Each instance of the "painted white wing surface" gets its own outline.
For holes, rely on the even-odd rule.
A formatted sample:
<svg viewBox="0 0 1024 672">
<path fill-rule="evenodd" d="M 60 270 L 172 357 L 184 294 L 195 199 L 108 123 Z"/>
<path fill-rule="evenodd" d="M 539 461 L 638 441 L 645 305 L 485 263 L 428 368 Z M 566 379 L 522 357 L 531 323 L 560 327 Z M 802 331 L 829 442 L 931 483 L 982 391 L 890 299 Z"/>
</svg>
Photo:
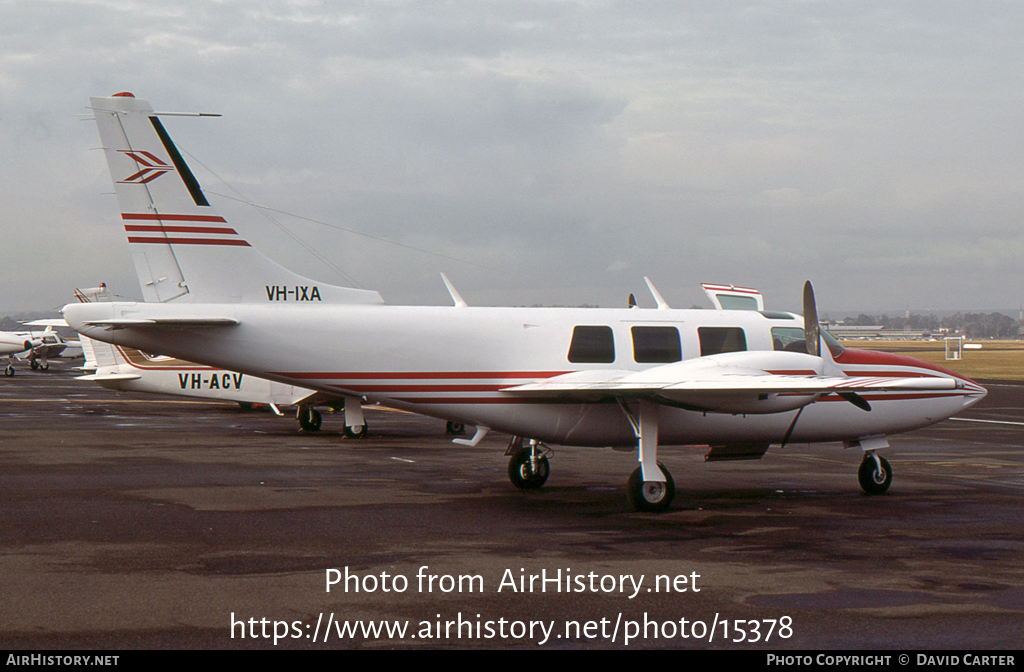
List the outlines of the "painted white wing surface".
<svg viewBox="0 0 1024 672">
<path fill-rule="evenodd" d="M 927 377 L 871 377 L 822 375 L 822 359 L 799 353 L 765 352 L 744 352 L 715 355 L 656 367 L 638 372 L 621 370 L 593 370 L 569 373 L 542 381 L 503 389 L 505 393 L 570 401 L 579 401 L 610 397 L 622 399 L 646 398 L 659 403 L 697 410 L 716 412 L 761 414 L 782 412 L 802 407 L 827 394 L 847 395 L 867 392 L 916 391 L 939 391 L 956 389 L 956 379 L 941 376 Z"/>
</svg>

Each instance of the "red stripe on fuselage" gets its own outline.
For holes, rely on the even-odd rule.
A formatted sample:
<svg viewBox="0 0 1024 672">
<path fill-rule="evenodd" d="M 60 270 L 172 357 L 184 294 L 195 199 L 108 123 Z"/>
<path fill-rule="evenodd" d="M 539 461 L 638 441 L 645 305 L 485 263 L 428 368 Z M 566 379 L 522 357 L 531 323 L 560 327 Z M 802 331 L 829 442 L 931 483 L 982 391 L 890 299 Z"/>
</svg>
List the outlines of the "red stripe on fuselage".
<svg viewBox="0 0 1024 672">
<path fill-rule="evenodd" d="M 569 371 L 504 372 L 463 372 L 302 372 L 280 373 L 274 374 L 296 379 L 317 380 L 402 380 L 434 380 L 449 379 L 453 380 L 468 379 L 517 379 L 548 378 L 569 373 Z"/>
</svg>

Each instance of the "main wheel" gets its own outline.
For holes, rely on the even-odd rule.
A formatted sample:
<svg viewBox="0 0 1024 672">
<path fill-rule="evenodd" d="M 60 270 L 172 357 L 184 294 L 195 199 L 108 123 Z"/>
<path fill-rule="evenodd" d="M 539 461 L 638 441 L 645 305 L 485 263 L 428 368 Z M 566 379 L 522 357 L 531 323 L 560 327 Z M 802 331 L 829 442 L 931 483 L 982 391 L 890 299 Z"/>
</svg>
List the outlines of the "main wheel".
<svg viewBox="0 0 1024 672">
<path fill-rule="evenodd" d="M 359 426 L 345 427 L 344 430 L 346 437 L 356 439 L 364 438 L 367 434 L 368 429 L 368 425 L 365 423 Z"/>
<path fill-rule="evenodd" d="M 15 370 L 13 366 L 12 365 L 8 365 L 5 370 L 5 376 L 10 377 L 14 376 L 15 374 Z"/>
<path fill-rule="evenodd" d="M 537 489 L 543 486 L 550 474 L 550 465 L 547 457 L 543 455 L 538 455 L 535 460 L 531 458 L 531 448 L 525 447 L 518 451 L 510 458 L 508 472 L 511 482 L 520 489 Z"/>
<path fill-rule="evenodd" d="M 30 368 L 33 370 L 38 370 L 40 365 L 39 364 L 36 360 L 31 360 L 30 364 Z"/>
<path fill-rule="evenodd" d="M 891 466 L 885 458 L 879 457 L 878 459 L 882 469 L 880 470 L 871 456 L 866 456 L 860 466 L 858 473 L 858 478 L 861 486 L 867 494 L 881 494 L 887 491 L 891 484 L 893 474 Z"/>
<path fill-rule="evenodd" d="M 322 416 L 315 408 L 309 408 L 304 410 L 300 410 L 298 417 L 301 429 L 308 431 L 319 431 L 322 424 Z"/>
<path fill-rule="evenodd" d="M 643 481 L 642 468 L 638 467 L 632 473 L 627 482 L 627 492 L 630 502 L 635 510 L 643 512 L 661 512 L 667 510 L 674 496 L 674 482 L 670 472 L 658 461 L 658 466 L 666 478 L 666 482 L 650 481 Z"/>
<path fill-rule="evenodd" d="M 455 421 L 448 421 L 446 424 L 445 434 L 450 435 L 465 435 L 465 426 L 463 423 Z"/>
</svg>

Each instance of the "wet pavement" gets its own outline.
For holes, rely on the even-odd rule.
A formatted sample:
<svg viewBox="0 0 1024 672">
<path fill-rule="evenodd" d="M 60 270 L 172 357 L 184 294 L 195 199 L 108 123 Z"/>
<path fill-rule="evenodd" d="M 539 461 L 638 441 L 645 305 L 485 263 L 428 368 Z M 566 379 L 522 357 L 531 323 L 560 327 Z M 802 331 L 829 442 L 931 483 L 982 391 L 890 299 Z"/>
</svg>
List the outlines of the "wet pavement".
<svg viewBox="0 0 1024 672">
<path fill-rule="evenodd" d="M 631 510 L 624 490 L 636 453 L 554 447 L 551 478 L 541 491 L 519 492 L 507 479 L 506 437 L 492 433 L 477 448 L 453 445 L 441 421 L 375 408 L 366 409 L 371 436 L 361 440 L 343 438 L 341 415 L 326 414 L 322 432 L 300 432 L 294 418 L 217 403 L 136 394 L 120 396 L 79 380 L 67 365 L 54 365 L 49 372 L 20 371 L 0 386 L 0 648 L 283 648 L 508 647 L 859 649 L 1020 648 L 1024 626 L 1024 384 L 986 381 L 991 394 L 961 418 L 890 439 L 894 484 L 885 496 L 863 496 L 856 480 L 860 455 L 836 445 L 773 447 L 761 461 L 704 463 L 702 448 L 664 448 L 659 455 L 676 479 L 676 498 L 669 513 L 644 515 Z"/>
</svg>

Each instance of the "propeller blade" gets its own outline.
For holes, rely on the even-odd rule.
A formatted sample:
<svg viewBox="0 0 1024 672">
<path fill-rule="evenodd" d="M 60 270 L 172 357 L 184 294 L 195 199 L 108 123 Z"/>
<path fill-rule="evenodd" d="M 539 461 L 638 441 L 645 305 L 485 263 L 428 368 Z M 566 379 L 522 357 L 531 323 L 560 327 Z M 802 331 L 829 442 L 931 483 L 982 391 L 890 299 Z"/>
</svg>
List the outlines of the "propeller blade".
<svg viewBox="0 0 1024 672">
<path fill-rule="evenodd" d="M 788 442 L 803 411 L 806 406 L 801 406 L 793 420 L 789 426 L 782 440 L 780 448 L 785 448 Z"/>
<path fill-rule="evenodd" d="M 803 311 L 805 336 L 808 354 L 815 356 L 820 356 L 820 351 L 819 347 L 820 341 L 819 327 L 813 290 L 810 281 L 806 281 L 803 293 Z"/>
<path fill-rule="evenodd" d="M 862 410 L 869 412 L 871 411 L 871 406 L 865 399 L 855 392 L 846 391 L 848 392 L 837 392 L 838 396 L 849 402 Z"/>
</svg>

